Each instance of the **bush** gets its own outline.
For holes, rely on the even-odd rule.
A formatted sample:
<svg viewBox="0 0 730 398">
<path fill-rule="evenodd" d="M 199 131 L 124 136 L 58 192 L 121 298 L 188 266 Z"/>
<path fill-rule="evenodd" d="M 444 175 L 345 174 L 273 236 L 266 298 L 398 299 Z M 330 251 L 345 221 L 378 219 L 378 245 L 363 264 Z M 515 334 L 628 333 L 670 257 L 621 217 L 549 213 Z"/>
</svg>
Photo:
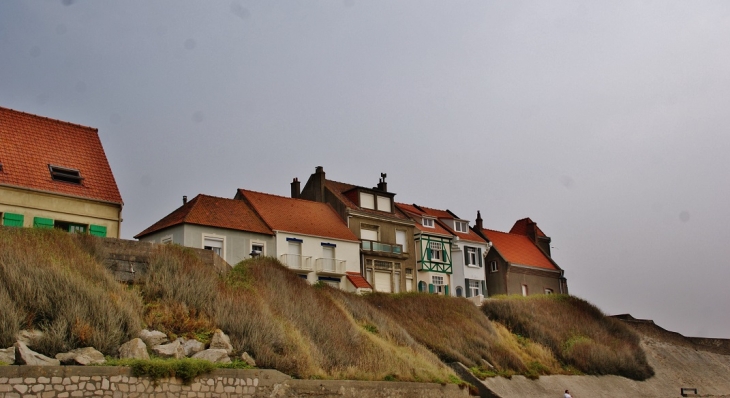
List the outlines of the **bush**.
<svg viewBox="0 0 730 398">
<path fill-rule="evenodd" d="M 217 364 L 204 360 L 190 358 L 178 359 L 169 359 L 153 358 L 148 360 L 132 359 L 109 359 L 103 366 L 126 366 L 131 367 L 134 377 L 148 377 L 154 381 L 165 378 L 178 377 L 187 385 L 198 376 L 202 374 L 209 373 L 218 367 Z"/>
</svg>

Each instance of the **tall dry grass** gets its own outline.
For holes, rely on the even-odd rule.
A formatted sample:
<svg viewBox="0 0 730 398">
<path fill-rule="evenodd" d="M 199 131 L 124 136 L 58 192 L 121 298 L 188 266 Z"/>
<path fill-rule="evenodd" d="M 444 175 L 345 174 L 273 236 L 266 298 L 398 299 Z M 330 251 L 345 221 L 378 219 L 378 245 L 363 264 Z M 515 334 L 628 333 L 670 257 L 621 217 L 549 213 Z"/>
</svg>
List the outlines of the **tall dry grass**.
<svg viewBox="0 0 730 398">
<path fill-rule="evenodd" d="M 56 230 L 0 228 L 0 323 L 0 342 L 6 346 L 15 342 L 15 335 L 20 328 L 34 328 L 43 332 L 43 337 L 31 344 L 32 348 L 42 353 L 51 355 L 78 347 L 93 346 L 107 355 L 116 354 L 117 348 L 140 330 L 141 301 L 138 294 L 117 283 L 110 274 L 94 258 L 81 248 L 78 237 Z"/>
<path fill-rule="evenodd" d="M 596 307 L 584 300 L 575 297 L 562 295 L 541 295 L 525 297 L 511 296 L 488 300 L 482 307 L 483 312 L 491 319 L 502 323 L 513 333 L 527 337 L 548 347 L 560 361 L 588 374 L 601 375 L 614 374 L 637 380 L 645 380 L 654 374 L 639 343 L 639 336 L 616 319 L 607 317 Z"/>
</svg>

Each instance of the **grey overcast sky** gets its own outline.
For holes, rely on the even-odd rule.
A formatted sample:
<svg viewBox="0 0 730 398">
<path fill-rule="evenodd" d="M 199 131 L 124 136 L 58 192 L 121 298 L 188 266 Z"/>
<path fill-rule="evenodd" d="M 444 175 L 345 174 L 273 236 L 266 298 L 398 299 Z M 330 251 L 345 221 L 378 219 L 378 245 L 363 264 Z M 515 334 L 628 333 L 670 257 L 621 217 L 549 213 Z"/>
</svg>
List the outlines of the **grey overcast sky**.
<svg viewBox="0 0 730 398">
<path fill-rule="evenodd" d="M 382 171 L 388 173 L 389 188 L 399 201 L 449 209 L 472 222 L 480 209 L 487 228 L 508 231 L 516 219 L 531 217 L 553 240 L 553 256 L 566 271 L 571 293 L 590 301 L 609 314 L 630 313 L 686 335 L 730 338 L 730 250 L 728 160 L 730 153 L 730 1 L 362 1 L 179 1 L 3 0 L 0 4 L 0 106 L 97 128 L 125 202 L 123 237 L 129 238 L 181 205 L 181 196 L 202 193 L 232 198 L 238 187 L 288 196 L 291 178 L 305 179 L 321 164 L 331 179 L 374 187 Z"/>
</svg>

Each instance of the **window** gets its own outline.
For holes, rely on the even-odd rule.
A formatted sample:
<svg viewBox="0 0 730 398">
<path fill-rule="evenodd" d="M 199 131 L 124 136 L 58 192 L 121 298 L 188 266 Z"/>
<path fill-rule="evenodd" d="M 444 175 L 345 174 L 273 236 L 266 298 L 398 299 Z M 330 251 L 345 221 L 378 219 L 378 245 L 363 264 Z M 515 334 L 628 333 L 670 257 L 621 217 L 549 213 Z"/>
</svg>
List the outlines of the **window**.
<svg viewBox="0 0 730 398">
<path fill-rule="evenodd" d="M 400 272 L 395 272 L 394 275 L 394 284 L 395 290 L 394 288 L 394 293 L 400 293 Z"/>
<path fill-rule="evenodd" d="M 554 293 L 553 289 L 547 288 L 545 288 L 544 291 L 545 294 L 548 295 L 552 294 Z"/>
<path fill-rule="evenodd" d="M 387 212 L 391 212 L 391 200 L 389 197 L 377 196 L 377 210 Z"/>
<path fill-rule="evenodd" d="M 58 166 L 49 165 L 50 174 L 52 179 L 56 181 L 60 181 L 77 184 L 81 184 L 83 177 L 81 177 L 79 170 L 71 169 Z"/>
<path fill-rule="evenodd" d="M 477 296 L 480 294 L 480 281 L 478 280 L 469 280 L 469 285 L 468 287 L 470 291 L 472 297 Z"/>
<path fill-rule="evenodd" d="M 360 233 L 360 237 L 362 240 L 377 241 L 378 241 L 378 228 L 377 226 L 373 226 L 362 224 L 361 226 Z"/>
<path fill-rule="evenodd" d="M 222 237 L 204 236 L 203 239 L 203 248 L 206 250 L 211 250 L 219 256 L 223 258 L 223 252 L 224 240 Z"/>
<path fill-rule="evenodd" d="M 426 227 L 433 228 L 434 228 L 434 220 L 430 218 L 425 218 L 425 216 L 422 220 L 422 225 Z"/>
<path fill-rule="evenodd" d="M 334 288 L 339 288 L 341 279 L 340 278 L 330 277 L 325 277 L 321 276 L 319 277 L 318 278 L 318 282 L 329 285 L 330 286 Z"/>
<path fill-rule="evenodd" d="M 374 196 L 374 195 L 368 193 L 360 192 L 360 207 L 368 209 L 375 209 Z"/>
<path fill-rule="evenodd" d="M 86 232 L 86 225 L 67 222 L 61 221 L 54 221 L 53 227 L 59 229 L 72 233 L 80 233 L 82 234 Z"/>
<path fill-rule="evenodd" d="M 528 286 L 524 284 L 522 286 L 522 294 L 523 296 L 527 296 L 528 294 Z"/>
<path fill-rule="evenodd" d="M 396 230 L 396 243 L 397 245 L 401 245 L 402 249 L 402 252 L 405 253 L 407 252 L 406 235 L 406 231 L 404 230 Z"/>
<path fill-rule="evenodd" d="M 468 232 L 468 223 L 461 221 L 455 221 L 455 231 L 458 232 L 464 233 Z"/>
<path fill-rule="evenodd" d="M 470 265 L 474 266 L 478 264 L 477 249 L 472 247 L 465 247 L 465 265 Z"/>
<path fill-rule="evenodd" d="M 2 225 L 7 226 L 23 227 L 24 218 L 24 215 L 20 214 L 8 213 L 2 213 Z"/>
<path fill-rule="evenodd" d="M 265 256 L 265 247 L 264 243 L 260 242 L 251 242 L 251 249 L 250 254 L 254 256 Z"/>
<path fill-rule="evenodd" d="M 460 286 L 456 288 L 456 297 L 463 297 L 463 290 Z"/>
<path fill-rule="evenodd" d="M 431 261 L 443 261 L 442 250 L 442 243 L 440 242 L 429 242 L 429 256 Z"/>
<path fill-rule="evenodd" d="M 494 260 L 490 262 L 490 266 L 491 272 L 498 272 L 498 262 L 495 260 Z"/>
<path fill-rule="evenodd" d="M 439 276 L 433 275 L 432 278 L 432 283 L 434 286 L 434 293 L 439 294 L 444 294 L 444 280 L 443 276 Z"/>
</svg>

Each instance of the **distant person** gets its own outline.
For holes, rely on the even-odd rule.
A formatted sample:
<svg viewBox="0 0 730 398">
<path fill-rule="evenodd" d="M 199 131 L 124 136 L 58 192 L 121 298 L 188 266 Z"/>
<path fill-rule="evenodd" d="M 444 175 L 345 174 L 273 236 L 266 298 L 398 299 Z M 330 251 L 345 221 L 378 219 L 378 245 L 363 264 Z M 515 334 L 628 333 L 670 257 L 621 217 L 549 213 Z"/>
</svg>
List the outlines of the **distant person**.
<svg viewBox="0 0 730 398">
<path fill-rule="evenodd" d="M 573 398 L 572 396 L 569 392 L 569 390 L 565 390 L 564 398 Z"/>
</svg>

